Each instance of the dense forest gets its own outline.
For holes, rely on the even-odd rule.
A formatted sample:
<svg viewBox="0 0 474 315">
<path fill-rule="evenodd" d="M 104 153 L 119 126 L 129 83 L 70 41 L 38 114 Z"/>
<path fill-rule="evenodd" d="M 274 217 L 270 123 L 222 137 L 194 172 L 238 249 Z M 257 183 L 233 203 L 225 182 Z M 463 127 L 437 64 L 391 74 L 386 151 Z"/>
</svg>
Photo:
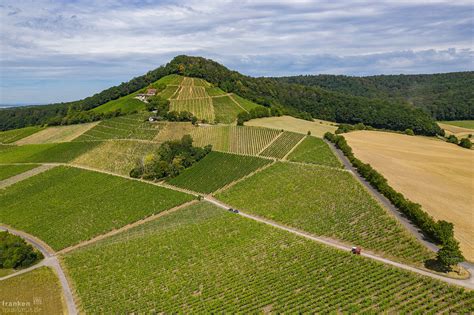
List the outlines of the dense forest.
<svg viewBox="0 0 474 315">
<path fill-rule="evenodd" d="M 0 110 L 0 129 L 4 130 L 31 125 L 48 123 L 66 115 L 70 108 L 74 110 L 88 110 L 138 90 L 168 74 L 176 73 L 187 76 L 202 78 L 218 86 L 225 91 L 232 92 L 265 106 L 277 109 L 284 113 L 304 118 L 317 118 L 350 124 L 361 123 L 378 128 L 405 131 L 408 127 L 418 134 L 431 135 L 442 132 L 432 118 L 424 111 L 405 102 L 392 102 L 385 99 L 371 98 L 364 96 L 352 95 L 319 87 L 283 82 L 283 79 L 263 78 L 253 78 L 228 69 L 222 65 L 209 59 L 181 55 L 174 58 L 171 62 L 144 75 L 115 87 L 110 88 L 85 99 L 74 102 L 22 108 L 17 108 Z"/>
<path fill-rule="evenodd" d="M 308 75 L 274 78 L 280 82 L 293 83 L 302 85 L 319 87 L 333 91 L 356 96 L 361 96 L 376 99 L 383 99 L 395 102 L 407 102 L 426 111 L 434 118 L 438 120 L 455 120 L 474 119 L 474 72 L 463 72 L 423 75 L 382 75 L 362 77 L 355 77 L 340 75 Z"/>
</svg>

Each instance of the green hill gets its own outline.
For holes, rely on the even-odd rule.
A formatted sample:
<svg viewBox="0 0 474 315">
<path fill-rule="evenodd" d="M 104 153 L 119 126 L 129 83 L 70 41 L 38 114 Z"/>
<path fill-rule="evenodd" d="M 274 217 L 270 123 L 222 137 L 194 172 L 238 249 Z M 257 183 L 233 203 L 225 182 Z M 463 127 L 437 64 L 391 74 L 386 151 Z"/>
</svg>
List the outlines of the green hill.
<svg viewBox="0 0 474 315">
<path fill-rule="evenodd" d="M 255 103 L 295 116 L 307 118 L 316 118 L 343 123 L 362 123 L 378 128 L 402 131 L 410 127 L 416 134 L 433 135 L 442 132 L 434 120 L 423 110 L 415 107 L 408 103 L 352 95 L 319 87 L 288 83 L 269 78 L 255 78 L 243 75 L 211 60 L 199 57 L 191 57 L 182 55 L 174 58 L 171 62 L 148 73 L 79 101 L 41 106 L 34 106 L 0 110 L 0 130 L 5 130 L 47 123 L 60 123 L 70 111 L 78 113 L 97 108 L 94 112 L 98 114 L 118 109 L 129 111 L 142 106 L 133 97 L 133 93 L 138 93 L 164 79 L 165 88 L 162 92 L 170 99 L 175 96 L 171 82 L 177 83 L 176 76 L 166 78 L 171 74 L 194 78 L 192 82 L 191 91 L 183 90 L 183 98 L 175 98 L 175 108 L 192 108 L 192 112 L 200 114 L 202 119 L 210 120 L 215 118 L 216 113 L 209 112 L 213 106 L 209 101 L 204 101 L 205 97 L 226 97 L 226 93 L 232 93 Z M 234 112 L 228 116 L 217 111 L 218 121 L 229 122 L 238 110 L 231 103 L 240 103 L 237 97 L 222 102 L 227 112 Z M 202 97 L 199 102 L 190 102 L 198 96 Z M 244 108 L 248 105 L 246 101 L 239 106 Z M 184 85 L 184 79 L 177 85 Z M 198 94 L 201 90 L 205 94 Z"/>
</svg>

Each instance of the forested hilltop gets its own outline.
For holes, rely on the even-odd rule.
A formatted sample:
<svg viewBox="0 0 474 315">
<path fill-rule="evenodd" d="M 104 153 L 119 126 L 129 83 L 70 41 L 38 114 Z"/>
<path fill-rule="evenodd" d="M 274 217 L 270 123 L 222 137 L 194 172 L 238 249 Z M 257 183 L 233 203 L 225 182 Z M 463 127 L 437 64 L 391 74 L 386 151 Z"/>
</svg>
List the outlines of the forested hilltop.
<svg viewBox="0 0 474 315">
<path fill-rule="evenodd" d="M 281 82 L 298 84 L 318 87 L 346 94 L 402 102 L 407 102 L 426 111 L 434 118 L 438 120 L 465 120 L 474 119 L 474 72 L 459 72 L 439 74 L 404 75 L 381 75 L 361 77 L 356 77 L 340 75 L 304 75 L 287 77 L 273 78 Z"/>
<path fill-rule="evenodd" d="M 323 88 L 290 83 L 270 78 L 253 78 L 228 69 L 222 65 L 211 60 L 199 57 L 191 57 L 182 55 L 174 58 L 171 62 L 144 75 L 115 87 L 110 88 L 80 101 L 42 106 L 0 110 L 0 129 L 5 130 L 29 125 L 42 124 L 65 116 L 71 111 L 85 111 L 101 105 L 109 101 L 134 92 L 169 74 L 178 74 L 205 79 L 227 92 L 231 92 L 265 106 L 278 108 L 284 113 L 306 118 L 317 118 L 344 123 L 362 123 L 378 128 L 403 131 L 408 128 L 412 129 L 416 134 L 434 135 L 442 132 L 433 119 L 424 111 L 405 102 L 392 102 L 384 100 L 346 94 Z"/>
</svg>

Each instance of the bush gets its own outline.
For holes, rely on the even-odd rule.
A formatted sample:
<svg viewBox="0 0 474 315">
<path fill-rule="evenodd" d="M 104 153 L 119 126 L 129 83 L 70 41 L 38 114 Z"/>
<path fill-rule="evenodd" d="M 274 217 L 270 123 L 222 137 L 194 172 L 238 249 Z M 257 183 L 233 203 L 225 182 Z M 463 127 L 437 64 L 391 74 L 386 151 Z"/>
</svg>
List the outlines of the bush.
<svg viewBox="0 0 474 315">
<path fill-rule="evenodd" d="M 456 136 L 455 135 L 451 135 L 447 138 L 447 142 L 450 143 L 458 144 L 459 142 Z"/>
<path fill-rule="evenodd" d="M 473 148 L 472 147 L 472 143 L 468 138 L 464 138 L 460 140 L 459 146 L 469 149 Z"/>
<path fill-rule="evenodd" d="M 7 232 L 0 232 L 0 268 L 25 268 L 31 266 L 39 260 L 43 258 L 42 254 L 34 249 L 31 245 L 26 243 L 23 239 L 18 236 L 11 234 Z"/>
<path fill-rule="evenodd" d="M 414 134 L 413 130 L 408 128 L 409 129 L 406 129 L 404 133 L 407 135 L 414 136 Z"/>
</svg>

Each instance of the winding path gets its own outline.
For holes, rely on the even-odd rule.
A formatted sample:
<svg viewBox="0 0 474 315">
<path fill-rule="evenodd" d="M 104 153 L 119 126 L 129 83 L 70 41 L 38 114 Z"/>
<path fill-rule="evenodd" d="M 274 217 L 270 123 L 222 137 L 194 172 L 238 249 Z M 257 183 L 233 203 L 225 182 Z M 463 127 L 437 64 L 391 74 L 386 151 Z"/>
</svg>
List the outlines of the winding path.
<svg viewBox="0 0 474 315">
<path fill-rule="evenodd" d="M 19 271 L 1 278 L 0 277 L 0 281 L 8 279 L 41 267 L 46 266 L 53 268 L 55 270 L 61 284 L 64 297 L 68 312 L 68 314 L 78 314 L 77 308 L 75 304 L 71 288 L 62 268 L 58 259 L 55 252 L 46 244 L 40 240 L 31 235 L 24 232 L 12 229 L 4 226 L 0 226 L 0 230 L 10 232 L 10 233 L 21 237 L 38 249 L 45 257 L 41 262 L 33 266 Z"/>
</svg>

